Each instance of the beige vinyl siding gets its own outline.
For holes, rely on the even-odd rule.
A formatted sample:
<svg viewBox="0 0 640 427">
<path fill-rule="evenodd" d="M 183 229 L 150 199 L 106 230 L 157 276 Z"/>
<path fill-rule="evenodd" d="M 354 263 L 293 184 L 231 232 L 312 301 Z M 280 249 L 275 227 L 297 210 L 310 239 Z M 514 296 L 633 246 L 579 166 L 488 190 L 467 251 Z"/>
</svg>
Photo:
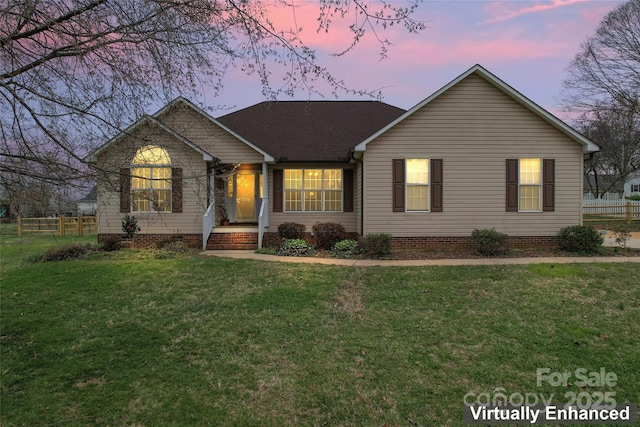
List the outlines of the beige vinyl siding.
<svg viewBox="0 0 640 427">
<path fill-rule="evenodd" d="M 264 156 L 217 125 L 189 107 L 180 104 L 173 107 L 158 119 L 166 125 L 191 141 L 208 153 L 226 163 L 260 163 L 264 161 Z"/>
<path fill-rule="evenodd" d="M 494 228 L 513 236 L 544 236 L 555 235 L 560 227 L 581 223 L 581 200 L 582 154 L 580 145 L 477 75 L 471 75 L 375 140 L 369 143 L 364 154 L 364 233 L 385 232 L 400 237 L 429 236 L 468 236 L 474 228 Z M 432 158 L 443 159 L 443 212 L 392 212 L 392 158 Z M 555 211 L 528 213 L 505 212 L 505 190 L 506 158 L 534 157 L 555 159 Z"/>
<path fill-rule="evenodd" d="M 133 157 L 137 149 L 145 145 L 158 145 L 166 149 L 170 157 L 172 168 L 182 168 L 183 196 L 183 213 L 148 213 L 130 212 L 137 218 L 142 234 L 202 233 L 202 216 L 207 206 L 206 164 L 201 155 L 171 135 L 153 126 L 144 125 L 137 129 L 131 137 L 126 137 L 116 143 L 98 157 L 97 167 L 116 172 L 108 175 L 99 174 L 98 183 L 98 233 L 121 233 L 121 221 L 125 213 L 120 213 L 119 168 L 130 168 Z"/>
<path fill-rule="evenodd" d="M 274 166 L 270 165 L 269 170 L 269 178 L 268 182 L 269 188 L 270 205 L 269 232 L 277 232 L 279 225 L 285 222 L 293 222 L 303 224 L 307 227 L 307 232 L 311 232 L 313 225 L 318 222 L 336 222 L 342 224 L 347 232 L 357 232 L 356 223 L 356 208 L 354 205 L 354 212 L 273 212 L 273 172 Z M 275 168 L 280 169 L 343 169 L 350 165 L 342 164 L 306 164 L 275 165 Z M 354 201 L 356 196 L 357 186 L 354 184 Z"/>
</svg>

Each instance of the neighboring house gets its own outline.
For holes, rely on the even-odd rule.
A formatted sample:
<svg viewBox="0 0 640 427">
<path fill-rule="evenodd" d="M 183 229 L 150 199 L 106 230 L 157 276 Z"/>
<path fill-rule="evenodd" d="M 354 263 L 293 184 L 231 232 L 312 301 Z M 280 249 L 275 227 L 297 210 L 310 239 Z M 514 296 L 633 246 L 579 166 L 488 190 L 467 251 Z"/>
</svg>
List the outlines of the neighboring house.
<svg viewBox="0 0 640 427">
<path fill-rule="evenodd" d="M 621 193 L 614 190 L 608 191 L 600 195 L 599 199 L 604 200 L 620 200 L 627 196 L 640 195 L 640 173 L 636 172 L 629 175 L 626 180 L 622 185 L 622 189 L 618 184 L 618 189 L 623 191 Z M 592 173 L 585 176 L 584 183 L 584 200 L 593 200 L 597 198 L 593 195 L 592 188 L 596 188 L 595 178 Z M 599 188 L 610 188 L 613 180 L 612 176 L 605 175 L 603 176 L 599 176 Z"/>
<path fill-rule="evenodd" d="M 87 157 L 100 169 L 114 172 L 98 176 L 99 239 L 121 233 L 121 219 L 126 213 L 137 217 L 141 232 L 135 237 L 140 245 L 175 237 L 192 244 L 210 248 L 252 248 L 276 240 L 278 226 L 285 221 L 306 224 L 308 233 L 316 222 L 341 222 L 351 234 L 391 233 L 395 247 L 430 246 L 444 244 L 469 244 L 472 229 L 493 227 L 512 236 L 512 243 L 523 245 L 550 244 L 560 228 L 581 223 L 583 154 L 598 151 L 598 146 L 580 134 L 477 64 L 408 111 L 376 101 L 265 102 L 215 119 L 181 97 L 151 116 L 146 116 Z M 220 224 L 222 206 L 232 225 L 226 226 Z"/>
<path fill-rule="evenodd" d="M 77 215 L 85 215 L 89 216 L 96 215 L 97 209 L 97 186 L 94 186 L 87 195 L 77 201 Z"/>
<path fill-rule="evenodd" d="M 640 172 L 636 172 L 636 173 L 632 175 L 625 181 L 624 186 L 624 196 L 640 195 Z"/>
</svg>

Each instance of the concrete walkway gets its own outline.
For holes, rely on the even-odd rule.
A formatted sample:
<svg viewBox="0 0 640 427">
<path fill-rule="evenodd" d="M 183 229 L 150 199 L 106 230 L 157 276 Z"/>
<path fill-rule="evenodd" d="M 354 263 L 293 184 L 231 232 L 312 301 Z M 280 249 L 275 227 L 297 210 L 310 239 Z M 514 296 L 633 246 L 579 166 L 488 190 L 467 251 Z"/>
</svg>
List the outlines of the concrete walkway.
<svg viewBox="0 0 640 427">
<path fill-rule="evenodd" d="M 561 264 L 578 263 L 594 263 L 599 262 L 622 263 L 629 262 L 640 263 L 640 257 L 538 257 L 516 258 L 490 258 L 468 259 L 437 259 L 415 260 L 354 260 L 327 258 L 301 257 L 287 257 L 254 253 L 252 250 L 218 250 L 203 252 L 203 255 L 238 259 L 249 259 L 276 262 L 333 265 L 367 267 L 372 266 L 449 266 L 472 265 L 503 265 L 549 263 Z"/>
</svg>

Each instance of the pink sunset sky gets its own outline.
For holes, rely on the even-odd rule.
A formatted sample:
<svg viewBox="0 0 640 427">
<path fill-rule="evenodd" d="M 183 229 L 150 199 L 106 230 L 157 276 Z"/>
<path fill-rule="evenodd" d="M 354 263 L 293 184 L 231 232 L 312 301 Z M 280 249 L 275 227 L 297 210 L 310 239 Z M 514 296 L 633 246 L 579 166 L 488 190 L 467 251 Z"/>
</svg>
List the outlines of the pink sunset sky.
<svg viewBox="0 0 640 427">
<path fill-rule="evenodd" d="M 309 46 L 317 50 L 320 64 L 353 89 L 383 90 L 382 101 L 408 110 L 475 64 L 479 63 L 504 81 L 547 110 L 563 119 L 568 118 L 559 106 L 563 80 L 567 77 L 566 68 L 587 37 L 591 36 L 604 16 L 623 1 L 558 0 L 542 1 L 423 1 L 414 17 L 427 23 L 428 28 L 418 34 L 410 34 L 400 27 L 380 31 L 379 35 L 393 42 L 386 59 L 380 60 L 379 44 L 370 32 L 354 50 L 341 57 L 330 56 L 347 48 L 352 38 L 347 26 L 353 21 L 335 21 L 329 33 L 317 33 L 318 4 L 312 0 L 289 0 L 293 7 L 282 7 L 274 10 L 270 17 L 280 28 L 302 27 L 300 37 Z M 202 100 L 207 106 L 222 105 L 228 108 L 211 111 L 216 116 L 264 101 L 260 85 L 256 76 L 247 76 L 239 69 L 230 69 L 224 81 L 224 88 L 215 96 L 207 96 Z M 302 90 L 293 98 L 282 95 L 279 100 L 323 99 Z M 329 99 L 334 99 L 330 90 L 319 85 L 320 91 Z M 353 95 L 345 94 L 338 97 L 343 100 L 360 99 Z"/>
</svg>

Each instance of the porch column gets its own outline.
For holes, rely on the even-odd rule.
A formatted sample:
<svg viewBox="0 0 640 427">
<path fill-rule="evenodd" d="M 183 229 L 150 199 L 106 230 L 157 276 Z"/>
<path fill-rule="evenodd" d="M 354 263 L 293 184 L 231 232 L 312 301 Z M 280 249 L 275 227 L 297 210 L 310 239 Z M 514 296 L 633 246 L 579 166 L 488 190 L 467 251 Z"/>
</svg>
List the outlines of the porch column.
<svg viewBox="0 0 640 427">
<path fill-rule="evenodd" d="M 266 202 L 266 208 L 263 213 L 264 217 L 264 226 L 267 227 L 269 226 L 269 214 L 270 208 L 269 204 L 268 177 L 268 166 L 266 162 L 263 162 L 262 165 L 263 187 L 263 198 L 262 203 L 265 204 Z"/>
</svg>

